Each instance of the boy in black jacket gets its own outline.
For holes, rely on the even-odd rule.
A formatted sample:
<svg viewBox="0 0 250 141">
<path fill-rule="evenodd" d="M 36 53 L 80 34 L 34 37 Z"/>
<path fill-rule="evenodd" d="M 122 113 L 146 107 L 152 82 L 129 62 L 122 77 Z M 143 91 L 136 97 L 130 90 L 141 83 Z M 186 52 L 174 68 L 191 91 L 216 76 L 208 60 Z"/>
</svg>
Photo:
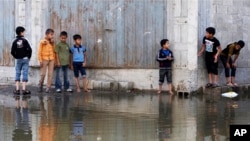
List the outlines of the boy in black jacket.
<svg viewBox="0 0 250 141">
<path fill-rule="evenodd" d="M 164 82 L 165 77 L 167 77 L 168 89 L 170 94 L 173 94 L 172 89 L 172 62 L 174 59 L 174 57 L 172 51 L 168 48 L 170 47 L 168 39 L 162 39 L 160 43 L 162 48 L 159 51 L 157 56 L 157 60 L 159 63 L 160 70 L 159 71 L 159 87 L 158 94 L 160 94 L 162 90 L 162 85 Z"/>
<path fill-rule="evenodd" d="M 19 88 L 21 77 L 21 72 L 22 74 L 22 81 L 23 87 L 22 91 L 23 95 L 30 94 L 31 92 L 26 89 L 26 84 L 28 81 L 29 59 L 30 60 L 32 54 L 32 50 L 29 43 L 24 37 L 25 28 L 20 26 L 16 28 L 16 33 L 17 35 L 15 40 L 13 41 L 11 51 L 12 56 L 16 59 L 16 66 L 15 64 L 16 74 L 15 78 L 16 84 L 16 89 L 13 93 L 19 95 L 20 93 L 20 88 Z"/>
</svg>

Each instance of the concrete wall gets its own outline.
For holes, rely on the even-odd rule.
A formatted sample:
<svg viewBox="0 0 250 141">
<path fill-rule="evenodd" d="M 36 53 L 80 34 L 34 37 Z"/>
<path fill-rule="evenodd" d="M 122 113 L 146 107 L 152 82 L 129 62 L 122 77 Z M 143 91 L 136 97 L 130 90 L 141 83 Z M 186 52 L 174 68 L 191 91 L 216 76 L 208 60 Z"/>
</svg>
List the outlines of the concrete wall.
<svg viewBox="0 0 250 141">
<path fill-rule="evenodd" d="M 239 83 L 249 83 L 250 77 L 249 75 L 247 75 L 250 70 L 250 57 L 248 54 L 250 53 L 249 42 L 250 44 L 249 37 L 250 36 L 249 32 L 250 24 L 249 26 L 250 19 L 250 1 L 246 0 L 220 0 L 206 1 L 200 0 L 199 3 L 199 48 L 201 45 L 201 40 L 205 33 L 205 27 L 212 26 L 216 28 L 216 33 L 215 35 L 219 40 L 223 49 L 230 43 L 240 40 L 244 40 L 246 44 L 244 49 L 242 50 L 237 62 L 237 66 L 236 81 Z M 206 80 L 206 72 L 204 69 L 204 62 L 203 58 L 199 58 L 198 65 L 199 63 L 199 73 L 204 74 L 204 75 L 199 75 L 200 80 Z M 224 74 L 224 70 L 221 62 L 219 62 L 219 83 L 223 85 L 226 82 Z"/>
<path fill-rule="evenodd" d="M 181 91 L 190 92 L 196 90 L 207 82 L 207 75 L 204 66 L 204 61 L 203 57 L 197 58 L 197 51 L 200 47 L 202 38 L 205 33 L 205 28 L 209 26 L 214 26 L 217 30 L 216 36 L 221 42 L 223 48 L 230 42 L 242 39 L 246 41 L 246 46 L 241 53 L 238 63 L 238 68 L 236 80 L 240 83 L 248 83 L 250 76 L 246 75 L 250 68 L 250 59 L 248 55 L 250 50 L 247 46 L 249 42 L 248 39 L 249 35 L 248 31 L 250 18 L 249 11 L 250 3 L 246 0 L 215 0 L 211 1 L 197 0 L 168 0 L 162 3 L 166 4 L 166 16 L 164 23 L 167 27 L 166 34 L 166 38 L 170 39 L 171 48 L 174 52 L 175 57 L 175 61 L 173 65 L 173 83 L 176 90 Z M 30 63 L 33 66 L 37 65 L 37 45 L 39 40 L 43 37 L 45 29 L 49 27 L 51 18 L 50 18 L 48 6 L 49 0 L 40 0 L 24 2 L 23 0 L 16 0 L 16 21 L 16 25 L 24 25 L 27 29 L 27 37 L 30 39 L 34 53 Z M 110 69 L 103 67 L 106 69 L 88 69 L 88 78 L 92 80 L 115 81 L 130 81 L 134 83 L 134 87 L 140 89 L 158 89 L 158 69 L 152 68 L 145 69 L 142 67 L 132 69 L 122 68 L 118 69 L 116 68 Z M 14 67 L 1 67 L 1 72 L 6 75 L 0 77 L 0 83 L 7 83 L 14 80 Z M 39 76 L 39 72 L 38 68 L 32 68 L 30 74 L 30 83 L 36 85 L 38 82 Z M 219 72 L 220 78 L 220 83 L 224 85 L 224 74 L 221 63 Z M 31 8 L 31 13 L 28 9 Z M 72 73 L 70 75 L 72 78 Z"/>
</svg>

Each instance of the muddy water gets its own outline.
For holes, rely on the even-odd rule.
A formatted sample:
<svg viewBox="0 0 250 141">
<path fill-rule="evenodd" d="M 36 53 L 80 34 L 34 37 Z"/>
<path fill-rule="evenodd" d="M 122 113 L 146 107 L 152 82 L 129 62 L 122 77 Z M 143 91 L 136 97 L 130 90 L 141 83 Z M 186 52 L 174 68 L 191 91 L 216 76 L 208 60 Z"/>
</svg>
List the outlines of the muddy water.
<svg viewBox="0 0 250 141">
<path fill-rule="evenodd" d="M 217 94 L 207 94 L 189 97 L 151 94 L 112 94 L 100 92 L 95 92 L 88 94 L 67 94 L 33 95 L 30 97 L 12 97 L 14 95 L 0 94 L 0 141 L 229 141 L 229 124 L 250 124 L 250 99 L 247 92 L 241 94 L 237 97 L 233 99 L 224 98 Z"/>
</svg>

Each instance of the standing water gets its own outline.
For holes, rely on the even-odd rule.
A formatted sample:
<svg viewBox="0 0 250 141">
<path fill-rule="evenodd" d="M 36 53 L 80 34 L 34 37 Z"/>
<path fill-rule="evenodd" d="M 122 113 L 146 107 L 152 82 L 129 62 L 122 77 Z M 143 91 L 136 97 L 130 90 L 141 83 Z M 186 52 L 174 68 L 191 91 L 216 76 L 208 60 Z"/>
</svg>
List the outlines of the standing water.
<svg viewBox="0 0 250 141">
<path fill-rule="evenodd" d="M 219 94 L 200 94 L 193 96 L 186 97 L 182 96 L 174 95 L 173 96 L 165 94 L 158 95 L 154 93 L 136 94 L 128 93 L 122 94 L 118 93 L 98 92 L 94 92 L 86 94 L 69 94 L 65 93 L 59 94 L 33 94 L 30 96 L 14 96 L 3 91 L 0 95 L 0 141 L 229 141 L 229 124 L 250 124 L 250 101 L 248 92 L 240 92 L 236 98 L 229 98 L 223 97 Z"/>
</svg>

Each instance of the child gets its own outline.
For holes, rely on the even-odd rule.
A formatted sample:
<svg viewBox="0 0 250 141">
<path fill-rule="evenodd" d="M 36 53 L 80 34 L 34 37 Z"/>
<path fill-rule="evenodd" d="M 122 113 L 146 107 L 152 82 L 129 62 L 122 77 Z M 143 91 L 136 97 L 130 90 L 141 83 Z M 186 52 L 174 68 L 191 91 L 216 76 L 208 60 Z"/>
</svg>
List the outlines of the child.
<svg viewBox="0 0 250 141">
<path fill-rule="evenodd" d="M 55 61 L 55 50 L 54 43 L 53 39 L 54 31 L 53 29 L 47 29 L 45 33 L 46 34 L 44 39 L 41 40 L 39 44 L 38 54 L 38 58 L 40 63 L 40 71 L 41 77 L 39 83 L 39 92 L 42 92 L 43 90 L 43 85 L 46 73 L 48 68 L 47 80 L 47 84 L 46 93 L 49 93 L 50 91 L 53 74 Z"/>
<path fill-rule="evenodd" d="M 172 96 L 173 92 L 172 91 L 172 63 L 174 59 L 174 57 L 172 51 L 168 48 L 170 47 L 168 39 L 162 39 L 160 43 L 162 48 L 159 51 L 157 56 L 157 60 L 159 63 L 160 70 L 159 71 L 159 87 L 158 94 L 160 94 L 162 90 L 162 85 L 164 82 L 164 78 L 167 77 L 168 88 L 169 92 Z"/>
<path fill-rule="evenodd" d="M 70 48 L 71 56 L 71 67 L 73 67 L 74 74 L 75 78 L 75 82 L 77 87 L 77 92 L 81 92 L 78 78 L 79 76 L 79 70 L 81 74 L 83 79 L 83 83 L 84 91 L 86 92 L 90 92 L 87 88 L 86 72 L 84 67 L 86 66 L 86 49 L 85 47 L 81 45 L 81 36 L 77 34 L 73 36 L 74 42 L 75 42 L 74 46 Z"/>
<path fill-rule="evenodd" d="M 24 37 L 25 32 L 25 28 L 20 26 L 16 28 L 16 33 L 17 35 L 15 40 L 13 41 L 11 51 L 12 56 L 16 59 L 16 65 L 15 67 L 16 71 L 16 75 L 15 79 L 16 83 L 16 89 L 13 93 L 19 95 L 20 93 L 20 87 L 19 89 L 21 73 L 22 73 L 22 91 L 23 95 L 29 94 L 31 93 L 30 91 L 26 89 L 26 84 L 28 81 L 29 64 L 29 60 L 30 60 L 32 54 L 32 50 L 29 43 Z"/>
<path fill-rule="evenodd" d="M 66 42 L 67 36 L 67 32 L 63 31 L 60 34 L 60 39 L 61 41 L 57 44 L 55 49 L 56 55 L 56 62 L 57 62 L 55 83 L 56 92 L 60 93 L 61 91 L 62 83 L 61 85 L 60 74 L 60 70 L 61 68 L 63 72 L 64 84 L 64 89 L 68 92 L 72 92 L 72 89 L 69 88 L 70 85 L 68 79 L 68 70 L 70 61 L 69 59 L 70 57 L 69 46 Z"/>
<path fill-rule="evenodd" d="M 207 27 L 209 28 L 206 28 L 206 34 L 204 38 L 203 39 L 203 44 L 200 51 L 199 50 L 198 56 L 201 56 L 205 50 L 206 54 L 205 52 L 205 62 L 208 74 L 209 83 L 206 84 L 206 88 L 213 87 L 217 87 L 219 86 L 218 81 L 218 57 L 221 51 L 221 48 L 219 40 L 216 38 L 214 36 L 216 32 L 215 28 L 211 27 Z M 215 79 L 213 80 L 212 81 L 212 76 Z"/>
<path fill-rule="evenodd" d="M 231 86 L 237 86 L 237 83 L 235 83 L 236 64 L 236 61 L 240 53 L 240 51 L 244 46 L 245 45 L 244 41 L 240 40 L 238 42 L 232 43 L 228 45 L 227 46 L 221 53 L 220 56 L 220 58 L 222 62 L 225 69 L 225 73 L 226 81 L 227 81 L 226 85 Z M 231 56 L 232 56 L 235 55 L 233 61 L 232 60 Z M 230 78 L 229 72 L 231 68 L 231 76 Z"/>
</svg>

